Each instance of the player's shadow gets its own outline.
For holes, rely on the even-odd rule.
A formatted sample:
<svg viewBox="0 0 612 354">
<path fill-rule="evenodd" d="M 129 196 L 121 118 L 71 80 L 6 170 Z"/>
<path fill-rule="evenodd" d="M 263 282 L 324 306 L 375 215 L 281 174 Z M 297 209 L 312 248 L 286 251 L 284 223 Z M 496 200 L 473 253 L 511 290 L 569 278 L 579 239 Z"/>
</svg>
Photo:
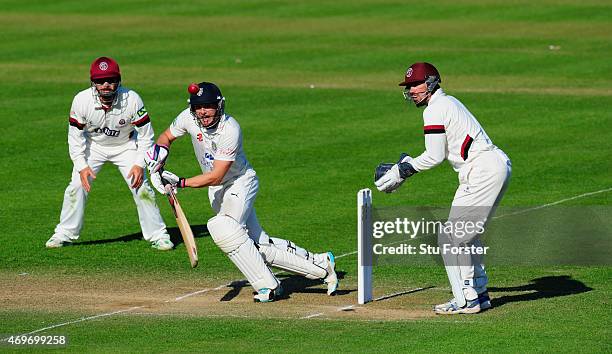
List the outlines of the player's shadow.
<svg viewBox="0 0 612 354">
<path fill-rule="evenodd" d="M 201 225 L 190 225 L 195 238 L 199 238 L 211 236 L 208 230 L 206 224 Z M 167 229 L 171 239 L 175 246 L 184 243 L 181 235 L 179 227 L 172 227 Z"/>
<path fill-rule="evenodd" d="M 143 240 L 143 235 L 139 232 L 114 238 L 110 239 L 96 240 L 77 242 L 73 243 L 73 246 L 80 246 L 95 245 L 119 242 L 130 242 L 139 240 Z M 180 231 L 178 227 L 168 227 L 167 230 L 170 236 L 171 241 L 177 246 L 183 243 L 182 237 Z M 209 234 L 206 224 L 202 225 L 190 225 L 195 238 L 207 237 Z"/>
<path fill-rule="evenodd" d="M 292 293 L 306 293 L 327 294 L 327 288 L 320 286 L 325 283 L 318 279 L 310 279 L 297 275 L 284 274 L 278 277 L 282 284 L 284 297 L 289 298 Z M 355 289 L 343 289 L 341 288 L 336 291 L 336 296 L 346 295 L 356 291 Z M 346 271 L 337 271 L 336 273 L 339 280 L 345 279 Z"/>
<path fill-rule="evenodd" d="M 502 306 L 508 303 L 516 302 L 527 301 L 571 295 L 583 293 L 594 290 L 580 281 L 574 279 L 570 276 L 566 275 L 560 276 L 550 276 L 533 279 L 530 283 L 525 285 L 512 287 L 489 287 L 489 291 L 493 293 L 502 292 L 530 292 L 528 293 L 513 295 L 506 295 L 499 297 L 492 296 L 491 303 L 494 308 Z"/>
<path fill-rule="evenodd" d="M 327 290 L 325 288 L 319 287 L 323 284 L 320 280 L 308 279 L 302 276 L 296 275 L 283 274 L 278 276 L 283 289 L 283 293 L 278 299 L 288 299 L 292 293 L 315 293 L 326 294 Z M 249 282 L 242 280 L 240 281 L 235 281 L 228 285 L 231 289 L 222 297 L 220 301 L 229 301 L 238 296 L 243 288 L 250 288 Z M 357 291 L 354 289 L 346 290 L 344 289 L 338 289 L 335 295 L 345 295 Z M 342 271 L 337 272 L 338 279 L 344 279 L 346 272 Z"/>
</svg>

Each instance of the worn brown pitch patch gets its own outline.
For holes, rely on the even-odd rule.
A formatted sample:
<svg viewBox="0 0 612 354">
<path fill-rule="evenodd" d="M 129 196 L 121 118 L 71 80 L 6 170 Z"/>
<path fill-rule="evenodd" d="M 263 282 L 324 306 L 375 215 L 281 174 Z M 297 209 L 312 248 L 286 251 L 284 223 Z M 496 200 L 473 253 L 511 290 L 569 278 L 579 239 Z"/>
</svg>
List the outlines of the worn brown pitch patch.
<svg viewBox="0 0 612 354">
<path fill-rule="evenodd" d="M 325 285 L 293 277 L 282 281 L 288 285 L 285 298 L 273 303 L 254 303 L 252 299 L 252 288 L 242 281 L 228 286 L 219 280 L 199 279 L 195 281 L 184 279 L 163 280 L 138 277 L 93 276 L 56 274 L 30 274 L 24 275 L 0 273 L 0 282 L 6 285 L 0 288 L 0 297 L 4 310 L 24 310 L 54 312 L 74 312 L 88 315 L 114 312 L 140 306 L 136 314 L 212 317 L 283 318 L 294 319 L 387 320 L 410 320 L 432 317 L 430 298 L 426 297 L 427 290 L 399 296 L 363 305 L 357 305 L 355 285 L 341 283 L 345 288 L 335 297 L 326 296 Z M 379 289 L 376 290 L 376 296 L 392 293 L 393 289 Z M 126 311 L 125 316 L 133 315 Z"/>
</svg>

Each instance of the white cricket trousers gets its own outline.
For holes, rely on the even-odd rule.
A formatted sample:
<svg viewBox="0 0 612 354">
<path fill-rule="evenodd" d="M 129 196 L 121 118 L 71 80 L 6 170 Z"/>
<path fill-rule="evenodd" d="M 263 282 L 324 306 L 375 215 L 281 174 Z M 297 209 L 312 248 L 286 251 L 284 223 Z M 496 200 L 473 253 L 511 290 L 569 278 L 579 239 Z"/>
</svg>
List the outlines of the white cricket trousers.
<svg viewBox="0 0 612 354">
<path fill-rule="evenodd" d="M 137 189 L 131 188 L 131 181 L 127 176 L 137 157 L 137 150 L 131 147 L 120 146 L 114 147 L 101 146 L 92 142 L 86 149 L 86 156 L 87 164 L 93 171 L 97 175 L 105 162 L 110 162 L 117 166 L 133 196 L 137 209 L 142 233 L 145 240 L 152 242 L 167 237 L 166 227 L 155 201 L 155 195 L 145 176 L 143 184 Z M 78 240 L 83 225 L 83 221 L 88 195 L 81 183 L 79 172 L 73 168 L 71 180 L 65 191 L 59 225 L 55 227 L 55 235 L 66 241 Z M 96 184 L 94 180 L 90 187 L 95 188 Z"/>
<path fill-rule="evenodd" d="M 459 170 L 459 186 L 455 194 L 448 220 L 470 220 L 476 222 L 481 222 L 484 226 L 492 215 L 503 196 L 508 185 L 511 174 L 511 161 L 501 149 L 497 148 L 489 151 L 482 152 Z M 474 288 L 478 294 L 485 291 L 488 280 L 481 255 L 460 255 L 452 261 L 445 260 L 446 266 L 459 266 L 462 284 Z M 482 243 L 477 235 L 462 234 L 460 238 L 455 234 L 451 243 L 459 245 L 482 247 Z M 452 286 L 454 279 L 449 279 Z"/>
</svg>

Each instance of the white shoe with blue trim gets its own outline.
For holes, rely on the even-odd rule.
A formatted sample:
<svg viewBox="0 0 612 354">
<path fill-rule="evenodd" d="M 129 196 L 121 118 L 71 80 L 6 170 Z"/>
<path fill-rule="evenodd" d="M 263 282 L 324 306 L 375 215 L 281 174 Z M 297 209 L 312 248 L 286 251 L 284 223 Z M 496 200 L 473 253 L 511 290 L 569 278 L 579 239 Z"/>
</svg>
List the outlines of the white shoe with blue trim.
<svg viewBox="0 0 612 354">
<path fill-rule="evenodd" d="M 278 297 L 282 295 L 282 288 L 279 283 L 277 288 L 273 289 L 265 288 L 260 289 L 254 296 L 254 302 L 260 302 L 262 303 L 271 302 L 275 301 Z"/>
<path fill-rule="evenodd" d="M 328 287 L 327 294 L 331 296 L 335 295 L 338 288 L 339 282 L 337 275 L 335 271 L 335 258 L 332 251 L 327 252 L 327 257 L 328 265 L 326 269 L 328 275 L 324 280 Z"/>
<path fill-rule="evenodd" d="M 465 306 L 461 307 L 458 306 L 455 299 L 450 300 L 449 302 L 437 305 L 433 309 L 436 314 L 472 314 L 480 312 L 481 310 L 479 299 L 478 298 L 473 300 L 468 300 Z"/>
</svg>

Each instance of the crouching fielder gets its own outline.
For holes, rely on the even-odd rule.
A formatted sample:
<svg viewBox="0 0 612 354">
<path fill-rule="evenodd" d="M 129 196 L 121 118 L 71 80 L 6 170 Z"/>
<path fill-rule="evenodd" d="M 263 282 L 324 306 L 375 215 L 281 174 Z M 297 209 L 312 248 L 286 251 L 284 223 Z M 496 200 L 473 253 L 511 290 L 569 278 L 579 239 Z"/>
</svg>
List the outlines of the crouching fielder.
<svg viewBox="0 0 612 354">
<path fill-rule="evenodd" d="M 426 106 L 423 114 L 426 151 L 414 159 L 405 155 L 375 182 L 378 189 L 385 192 L 394 192 L 409 176 L 434 167 L 447 158 L 459 177 L 459 185 L 453 200 L 448 221 L 462 226 L 467 221 L 484 225 L 501 199 L 509 181 L 511 170 L 511 162 L 502 150 L 495 146 L 475 117 L 470 112 L 459 100 L 445 94 L 439 85 L 441 78 L 436 68 L 428 63 L 415 63 L 407 70 L 404 80 L 398 85 L 405 86 L 404 96 L 407 101 L 412 101 L 418 107 Z M 488 280 L 481 257 L 477 254 L 453 254 L 452 249 L 470 249 L 481 245 L 477 234 L 454 229 L 454 233 L 448 234 L 442 232 L 438 235 L 441 251 L 445 249 L 449 252 L 441 252 L 454 297 L 449 302 L 435 306 L 434 311 L 439 314 L 476 313 L 491 306 L 490 299 L 486 288 Z"/>
<path fill-rule="evenodd" d="M 155 195 L 146 178 L 143 157 L 145 153 L 153 144 L 154 133 L 147 111 L 141 98 L 136 92 L 121 85 L 121 74 L 118 63 L 114 59 L 106 57 L 99 57 L 91 64 L 90 71 L 91 86 L 80 92 L 74 97 L 69 116 L 68 137 L 69 154 L 73 162 L 73 168 L 71 180 L 64 192 L 64 198 L 59 222 L 56 227 L 54 233 L 46 243 L 46 248 L 55 248 L 62 247 L 78 239 L 83 226 L 85 209 L 92 182 L 105 163 L 110 162 L 116 165 L 130 189 L 137 208 L 139 221 L 144 239 L 150 242 L 153 248 L 163 251 L 170 250 L 174 247 L 167 232 L 166 227 L 155 202 Z"/>
<path fill-rule="evenodd" d="M 242 147 L 242 138 L 240 126 L 234 118 L 224 112 L 225 100 L 217 86 L 213 83 L 203 82 L 198 85 L 192 84 L 189 88 L 191 105 L 179 114 L 169 128 L 160 135 L 155 146 L 150 149 L 145 158 L 155 187 L 160 193 L 164 193 L 164 184 L 171 184 L 173 188 L 194 188 L 209 187 L 208 191 L 210 203 L 217 215 L 208 221 L 208 229 L 213 240 L 245 276 L 257 293 L 253 296 L 256 302 L 271 302 L 282 293 L 280 283 L 267 266 L 272 266 L 304 276 L 310 279 L 322 279 L 328 286 L 327 294 L 334 295 L 338 285 L 334 257 L 331 252 L 315 254 L 297 246 L 293 242 L 268 236 L 258 222 L 254 205 L 259 186 L 256 173 L 247 160 Z M 163 169 L 172 142 L 186 134 L 190 134 L 195 154 L 203 173 L 190 178 L 183 178 Z"/>
</svg>

